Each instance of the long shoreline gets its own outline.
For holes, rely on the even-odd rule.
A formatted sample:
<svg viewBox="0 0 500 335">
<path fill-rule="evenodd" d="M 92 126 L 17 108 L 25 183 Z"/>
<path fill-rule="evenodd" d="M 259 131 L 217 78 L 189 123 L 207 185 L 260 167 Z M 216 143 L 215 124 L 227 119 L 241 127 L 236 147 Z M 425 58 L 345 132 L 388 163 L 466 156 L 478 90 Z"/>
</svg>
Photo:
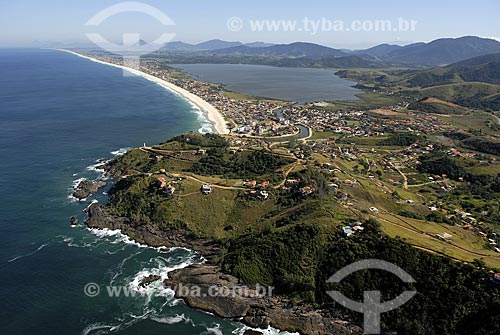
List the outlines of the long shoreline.
<svg viewBox="0 0 500 335">
<path fill-rule="evenodd" d="M 83 55 L 73 51 L 64 49 L 54 49 L 59 51 L 69 53 L 79 57 L 83 58 L 102 64 L 116 67 L 142 77 L 156 83 L 165 88 L 179 95 L 183 98 L 194 104 L 196 106 L 205 114 L 208 121 L 212 124 L 214 132 L 221 134 L 228 134 L 229 132 L 224 118 L 220 112 L 212 105 L 198 96 L 182 88 L 167 81 L 133 68 L 128 67 L 107 62 L 85 55 Z"/>
</svg>

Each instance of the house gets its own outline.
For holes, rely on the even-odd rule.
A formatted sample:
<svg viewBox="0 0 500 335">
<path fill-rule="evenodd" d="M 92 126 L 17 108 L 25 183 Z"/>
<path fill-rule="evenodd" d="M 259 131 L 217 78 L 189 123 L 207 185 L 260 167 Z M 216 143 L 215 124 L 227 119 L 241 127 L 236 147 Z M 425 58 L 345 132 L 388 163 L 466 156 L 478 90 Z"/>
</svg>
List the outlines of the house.
<svg viewBox="0 0 500 335">
<path fill-rule="evenodd" d="M 253 181 L 245 181 L 243 185 L 247 187 L 255 187 L 257 183 L 255 180 L 251 180 Z"/>
<path fill-rule="evenodd" d="M 257 197 L 261 200 L 267 200 L 269 196 L 269 192 L 264 190 L 261 190 L 258 195 Z"/>
<path fill-rule="evenodd" d="M 347 226 L 343 227 L 343 233 L 345 237 L 348 237 L 354 233 L 351 227 L 350 226 Z"/>
<path fill-rule="evenodd" d="M 301 188 L 300 187 L 299 192 L 300 192 L 302 196 L 307 196 L 313 193 L 314 191 L 314 189 L 313 188 L 309 186 L 306 186 Z"/>
<path fill-rule="evenodd" d="M 371 212 L 376 214 L 379 213 L 379 209 L 375 207 L 370 207 L 369 209 Z"/>
<path fill-rule="evenodd" d="M 441 240 L 446 241 L 451 241 L 452 237 L 451 235 L 447 233 L 442 233 L 444 234 L 438 234 L 435 236 Z"/>
<path fill-rule="evenodd" d="M 256 191 L 258 190 L 249 190 L 247 194 L 252 198 L 256 198 L 260 200 L 267 200 L 269 196 L 270 195 L 268 191 L 264 190 Z"/>
<path fill-rule="evenodd" d="M 270 184 L 270 182 L 268 181 L 264 181 L 260 183 L 259 186 L 263 188 L 267 188 Z"/>
<path fill-rule="evenodd" d="M 491 280 L 496 281 L 494 282 L 500 283 L 500 273 L 495 273 L 491 278 Z"/>
<path fill-rule="evenodd" d="M 206 195 L 210 194 L 212 190 L 212 186 L 209 184 L 203 184 L 201 187 L 201 192 Z"/>
<path fill-rule="evenodd" d="M 299 185 L 301 181 L 300 179 L 287 179 L 285 185 L 291 187 L 295 187 Z"/>
<path fill-rule="evenodd" d="M 172 185 L 171 184 L 167 185 L 164 189 L 163 187 L 162 193 L 166 195 L 170 195 L 174 194 L 175 190 L 175 187 Z"/>
<path fill-rule="evenodd" d="M 414 204 L 414 201 L 412 200 L 407 200 L 406 202 L 409 204 Z"/>
<path fill-rule="evenodd" d="M 158 177 L 156 180 L 156 185 L 161 189 L 165 187 L 167 183 L 166 179 L 163 177 Z"/>
<path fill-rule="evenodd" d="M 197 150 L 197 155 L 204 155 L 206 154 L 206 150 L 205 149 L 201 149 L 201 148 Z"/>
</svg>

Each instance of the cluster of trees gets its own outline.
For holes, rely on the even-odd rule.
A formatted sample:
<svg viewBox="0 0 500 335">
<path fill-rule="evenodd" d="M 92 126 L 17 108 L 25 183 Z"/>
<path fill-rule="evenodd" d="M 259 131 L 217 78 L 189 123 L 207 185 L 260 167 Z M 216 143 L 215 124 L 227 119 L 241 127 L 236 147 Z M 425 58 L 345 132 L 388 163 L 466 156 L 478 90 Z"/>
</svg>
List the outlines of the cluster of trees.
<svg viewBox="0 0 500 335">
<path fill-rule="evenodd" d="M 443 152 L 437 151 L 432 153 L 420 156 L 421 165 L 418 165 L 418 170 L 425 173 L 438 174 L 436 175 L 446 174 L 450 179 L 457 180 L 462 176 L 467 183 L 461 187 L 465 188 L 467 192 L 486 200 L 500 197 L 500 175 L 477 174 L 469 173 L 458 163 L 456 159 L 450 157 Z"/>
<path fill-rule="evenodd" d="M 423 140 L 423 137 L 419 135 L 413 133 L 405 132 L 399 132 L 393 134 L 389 137 L 385 139 L 379 141 L 378 145 L 385 146 L 400 146 L 405 147 L 415 143 L 419 141 Z"/>
<path fill-rule="evenodd" d="M 369 290 L 381 290 L 383 301 L 390 300 L 407 290 L 416 290 L 417 294 L 405 306 L 382 315 L 382 326 L 387 331 L 395 331 L 399 334 L 473 334 L 497 334 L 500 324 L 500 285 L 493 283 L 485 269 L 481 269 L 481 262 L 471 265 L 462 264 L 412 247 L 399 239 L 392 239 L 380 232 L 377 221 L 370 220 L 364 223 L 365 229 L 363 233 L 347 238 L 342 237 L 341 232 L 329 232 L 314 224 L 300 223 L 277 230 L 272 230 L 232 240 L 226 244 L 226 251 L 222 261 L 223 268 L 250 285 L 257 283 L 276 286 L 276 292 L 298 301 L 306 301 L 317 305 L 333 314 L 341 312 L 350 316 L 352 320 L 361 322 L 361 315 L 335 304 L 325 292 L 334 289 L 357 301 L 363 301 L 363 292 Z M 401 282 L 392 274 L 377 270 L 367 270 L 356 272 L 333 287 L 325 283 L 329 277 L 345 266 L 359 260 L 374 258 L 387 261 L 395 264 L 413 276 L 417 283 L 410 285 Z"/>
<path fill-rule="evenodd" d="M 255 178 L 263 175 L 272 173 L 277 169 L 292 162 L 290 159 L 285 158 L 262 151 L 254 151 L 250 153 L 245 152 L 233 155 L 228 155 L 225 149 L 219 148 L 213 148 L 208 150 L 206 155 L 201 158 L 197 163 L 193 164 L 189 171 L 201 175 L 217 175 L 229 178 Z"/>
<path fill-rule="evenodd" d="M 461 177 L 464 177 L 466 172 L 464 168 L 458 164 L 456 160 L 450 157 L 443 152 L 439 151 L 436 151 L 429 154 L 423 155 L 420 158 L 420 163 L 418 166 L 418 170 L 421 172 L 433 174 L 438 175 L 446 174 L 450 179 L 457 180 Z"/>
<path fill-rule="evenodd" d="M 228 146 L 226 139 L 216 134 L 208 133 L 202 134 L 192 132 L 184 134 L 174 137 L 167 141 L 167 143 L 176 142 L 184 143 L 197 146 L 204 147 L 224 147 Z"/>
<path fill-rule="evenodd" d="M 500 141 L 486 138 L 484 137 L 470 137 L 462 141 L 463 145 L 471 149 L 485 153 L 500 156 Z"/>
</svg>

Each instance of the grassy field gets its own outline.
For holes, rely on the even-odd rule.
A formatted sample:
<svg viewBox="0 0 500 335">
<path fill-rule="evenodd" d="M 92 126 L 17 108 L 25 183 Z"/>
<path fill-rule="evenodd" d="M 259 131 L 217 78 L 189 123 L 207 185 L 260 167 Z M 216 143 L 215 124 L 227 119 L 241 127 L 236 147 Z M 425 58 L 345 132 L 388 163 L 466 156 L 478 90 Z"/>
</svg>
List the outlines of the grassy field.
<svg viewBox="0 0 500 335">
<path fill-rule="evenodd" d="M 366 92 L 357 95 L 358 99 L 351 101 L 337 101 L 329 102 L 329 104 L 319 108 L 327 110 L 363 110 L 379 108 L 394 105 L 400 102 L 400 98 L 393 96 L 388 96 L 382 93 L 372 92 Z"/>
<path fill-rule="evenodd" d="M 490 266 L 496 268 L 500 268 L 500 259 L 499 254 L 493 251 L 484 249 L 485 241 L 471 231 L 458 227 L 422 221 L 385 213 L 382 213 L 373 217 L 382 224 L 382 230 L 390 236 L 393 237 L 399 236 L 407 242 L 418 247 L 423 248 L 461 260 L 469 262 L 475 259 L 482 259 Z M 436 234 L 442 234 L 447 233 L 453 236 L 450 242 L 442 241 L 435 237 Z"/>
<path fill-rule="evenodd" d="M 493 116 L 489 113 L 479 111 L 475 111 L 464 115 L 460 115 L 459 117 L 453 116 L 438 116 L 444 122 L 450 123 L 452 125 L 460 129 L 466 130 L 470 129 L 479 130 L 486 134 L 496 134 L 497 132 L 491 130 L 488 126 L 488 122 L 496 122 Z"/>
</svg>

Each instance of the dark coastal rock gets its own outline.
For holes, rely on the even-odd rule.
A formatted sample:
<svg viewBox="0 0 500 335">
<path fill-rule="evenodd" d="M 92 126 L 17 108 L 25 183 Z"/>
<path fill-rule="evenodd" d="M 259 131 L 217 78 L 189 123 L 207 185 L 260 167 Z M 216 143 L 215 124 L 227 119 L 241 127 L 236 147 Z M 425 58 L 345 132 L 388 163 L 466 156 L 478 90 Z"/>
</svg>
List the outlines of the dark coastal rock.
<svg viewBox="0 0 500 335">
<path fill-rule="evenodd" d="M 139 284 L 140 287 L 144 288 L 151 284 L 152 283 L 161 279 L 161 276 L 159 275 L 155 275 L 153 274 L 148 276 L 144 278 L 143 278 Z"/>
<path fill-rule="evenodd" d="M 106 182 L 100 180 L 96 181 L 83 180 L 78 184 L 74 193 L 73 194 L 74 197 L 80 200 L 84 199 L 95 193 L 99 190 L 99 188 L 106 186 Z"/>
<path fill-rule="evenodd" d="M 187 232 L 180 230 L 168 230 L 160 229 L 157 225 L 149 223 L 134 222 L 128 218 L 110 215 L 104 207 L 96 203 L 89 206 L 86 224 L 91 228 L 99 228 L 120 229 L 123 233 L 133 237 L 137 242 L 155 247 L 163 246 L 170 247 L 187 247 L 203 255 L 207 260 L 206 264 L 196 264 L 169 273 L 169 279 L 164 281 L 164 285 L 173 289 L 177 298 L 182 298 L 190 307 L 210 312 L 220 317 L 239 320 L 251 327 L 265 329 L 269 326 L 283 330 L 298 332 L 304 335 L 323 335 L 332 334 L 345 335 L 349 334 L 353 335 L 362 334 L 362 328 L 356 325 L 341 319 L 329 310 L 319 310 L 309 305 L 296 306 L 286 299 L 272 296 L 261 296 L 253 290 L 241 285 L 236 277 L 223 273 L 216 264 L 220 253 L 220 245 L 212 240 L 195 238 Z M 212 287 L 227 292 L 238 292 L 238 294 L 209 294 Z M 156 277 L 146 278 L 144 286 L 157 279 Z M 198 294 L 192 294 L 193 290 Z"/>
<path fill-rule="evenodd" d="M 249 329 L 250 330 L 246 330 L 243 334 L 244 335 L 262 335 L 263 333 L 261 332 Z"/>
<path fill-rule="evenodd" d="M 331 316 L 309 305 L 294 306 L 288 300 L 272 296 L 260 295 L 255 291 L 239 284 L 237 278 L 223 274 L 218 266 L 196 264 L 183 269 L 176 270 L 169 273 L 169 279 L 164 281 L 164 285 L 173 289 L 177 298 L 182 298 L 188 306 L 210 312 L 220 317 L 234 319 L 242 319 L 243 322 L 251 327 L 264 329 L 270 326 L 283 330 L 298 331 L 303 335 L 350 334 L 363 334 L 362 329 L 358 326 Z M 210 294 L 215 286 L 217 292 L 237 292 L 237 294 L 223 294 L 217 295 Z M 256 332 L 247 334 L 260 334 Z"/>
<path fill-rule="evenodd" d="M 183 247 L 191 249 L 202 254 L 209 263 L 216 260 L 220 251 L 220 245 L 211 239 L 195 238 L 188 232 L 180 230 L 176 230 L 160 229 L 157 225 L 149 223 L 135 222 L 125 217 L 111 215 L 107 213 L 106 208 L 96 203 L 89 206 L 88 211 L 88 217 L 86 224 L 88 227 L 101 229 L 105 228 L 112 229 L 119 229 L 125 234 L 133 237 L 134 241 L 154 247 Z"/>
<path fill-rule="evenodd" d="M 78 220 L 75 216 L 71 216 L 70 221 L 70 225 L 72 226 L 76 226 L 78 224 Z"/>
</svg>

